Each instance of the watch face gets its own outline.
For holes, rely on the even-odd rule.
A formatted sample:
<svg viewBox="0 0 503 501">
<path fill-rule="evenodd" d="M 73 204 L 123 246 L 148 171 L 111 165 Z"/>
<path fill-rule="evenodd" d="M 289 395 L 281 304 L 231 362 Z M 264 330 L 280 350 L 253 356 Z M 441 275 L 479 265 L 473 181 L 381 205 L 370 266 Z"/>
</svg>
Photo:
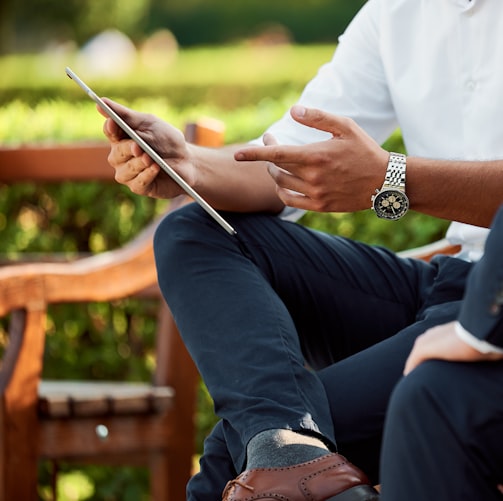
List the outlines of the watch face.
<svg viewBox="0 0 503 501">
<path fill-rule="evenodd" d="M 400 190 L 390 189 L 385 189 L 376 194 L 373 198 L 373 207 L 378 217 L 391 220 L 395 220 L 401 218 L 408 210 L 409 206 L 409 202 L 408 198 L 404 192 Z"/>
</svg>

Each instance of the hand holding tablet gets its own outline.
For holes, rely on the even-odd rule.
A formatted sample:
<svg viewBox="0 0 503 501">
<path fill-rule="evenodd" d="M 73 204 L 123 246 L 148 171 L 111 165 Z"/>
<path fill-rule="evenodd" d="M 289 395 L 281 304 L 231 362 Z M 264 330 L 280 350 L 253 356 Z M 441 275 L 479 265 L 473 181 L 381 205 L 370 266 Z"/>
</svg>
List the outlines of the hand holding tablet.
<svg viewBox="0 0 503 501">
<path fill-rule="evenodd" d="M 221 226 L 231 235 L 236 235 L 236 230 L 198 193 L 139 135 L 104 101 L 67 66 L 66 74 L 81 87 L 81 88 L 128 136 L 139 145 L 141 149 L 145 152 L 191 197 Z"/>
</svg>

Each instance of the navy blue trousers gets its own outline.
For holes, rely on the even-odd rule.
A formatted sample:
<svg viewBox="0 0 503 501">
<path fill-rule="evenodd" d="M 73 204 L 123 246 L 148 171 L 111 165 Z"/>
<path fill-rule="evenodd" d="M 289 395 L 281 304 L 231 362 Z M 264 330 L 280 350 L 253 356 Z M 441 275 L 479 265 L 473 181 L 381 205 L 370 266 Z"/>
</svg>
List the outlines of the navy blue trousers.
<svg viewBox="0 0 503 501">
<path fill-rule="evenodd" d="M 221 420 L 206 442 L 200 473 L 188 484 L 188 500 L 208 501 L 218 499 L 226 482 L 242 470 L 245 463 L 246 443 L 258 432 L 273 428 L 292 429 L 322 437 L 332 450 L 338 450 L 365 471 L 374 481 L 378 480 L 379 457 L 385 413 L 391 391 L 400 378 L 406 357 L 416 337 L 431 326 L 456 318 L 470 264 L 454 258 L 437 258 L 432 263 L 400 258 L 386 250 L 314 231 L 269 215 L 223 214 L 238 231 L 238 237 L 229 235 L 194 203 L 167 216 L 156 231 L 154 245 L 160 288 L 171 309 L 184 341 L 207 386 Z"/>
<path fill-rule="evenodd" d="M 503 495 L 497 488 L 497 484 L 503 484 L 503 362 L 467 363 L 451 363 L 443 361 L 429 361 L 422 364 L 399 382 L 392 394 L 386 418 L 381 460 L 382 500 L 386 501 L 461 500 L 472 501 L 476 500 L 495 501 L 503 499 Z"/>
</svg>

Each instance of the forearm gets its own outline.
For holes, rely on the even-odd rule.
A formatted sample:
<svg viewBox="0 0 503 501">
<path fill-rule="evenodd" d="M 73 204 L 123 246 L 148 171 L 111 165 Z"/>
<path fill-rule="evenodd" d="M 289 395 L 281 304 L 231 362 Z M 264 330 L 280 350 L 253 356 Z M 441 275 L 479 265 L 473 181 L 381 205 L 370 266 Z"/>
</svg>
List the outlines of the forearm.
<svg viewBox="0 0 503 501">
<path fill-rule="evenodd" d="M 407 194 L 410 200 L 412 209 L 423 213 L 450 220 L 462 222 L 479 226 L 488 227 L 503 199 L 503 160 L 481 162 L 433 160 L 411 157 L 407 158 Z"/>
<path fill-rule="evenodd" d="M 194 188 L 211 204 L 217 209 L 240 212 L 265 212 L 278 213 L 283 209 L 284 205 L 276 194 L 275 185 L 267 171 L 266 162 L 235 162 L 233 153 L 244 145 L 228 146 L 216 149 L 198 147 L 191 144 L 190 148 L 197 174 L 194 180 Z"/>
</svg>

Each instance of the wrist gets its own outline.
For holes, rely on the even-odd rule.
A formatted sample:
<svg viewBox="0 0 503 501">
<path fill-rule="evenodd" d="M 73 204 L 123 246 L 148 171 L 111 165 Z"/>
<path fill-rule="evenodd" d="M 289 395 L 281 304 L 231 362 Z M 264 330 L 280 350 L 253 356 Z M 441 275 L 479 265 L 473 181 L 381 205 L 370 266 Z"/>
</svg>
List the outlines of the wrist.
<svg viewBox="0 0 503 501">
<path fill-rule="evenodd" d="M 407 157 L 400 153 L 390 152 L 383 184 L 380 189 L 377 188 L 371 198 L 372 208 L 378 217 L 390 220 L 397 220 L 404 216 L 409 208 L 409 200 L 406 194 L 405 185 L 406 187 L 406 179 Z"/>
</svg>

